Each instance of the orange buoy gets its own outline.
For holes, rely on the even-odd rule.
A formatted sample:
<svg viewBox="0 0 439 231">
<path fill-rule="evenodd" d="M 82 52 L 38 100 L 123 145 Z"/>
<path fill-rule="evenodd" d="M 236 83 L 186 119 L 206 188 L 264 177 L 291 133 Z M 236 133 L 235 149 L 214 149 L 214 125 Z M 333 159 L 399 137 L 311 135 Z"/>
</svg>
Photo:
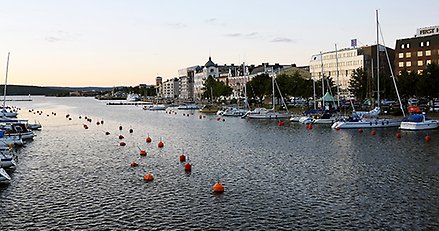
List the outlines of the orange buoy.
<svg viewBox="0 0 439 231">
<path fill-rule="evenodd" d="M 131 165 L 131 167 L 137 167 L 138 165 L 138 163 L 136 162 L 132 162 Z"/>
<path fill-rule="evenodd" d="M 181 154 L 179 158 L 180 162 L 182 162 L 186 161 L 186 158 L 184 154 Z"/>
<path fill-rule="evenodd" d="M 186 163 L 184 166 L 184 169 L 186 172 L 190 172 L 191 170 L 191 164 L 190 163 Z"/>
<path fill-rule="evenodd" d="M 428 142 L 431 140 L 431 136 L 430 135 L 426 135 L 425 137 L 425 141 Z"/>
<path fill-rule="evenodd" d="M 335 130 L 338 131 L 341 129 L 338 127 L 337 126 Z"/>
<path fill-rule="evenodd" d="M 362 133 L 363 131 L 362 127 L 361 129 L 360 127 L 358 130 L 359 133 Z"/>
<path fill-rule="evenodd" d="M 371 135 L 374 136 L 376 135 L 376 131 L 374 130 L 372 130 Z"/>
<path fill-rule="evenodd" d="M 146 156 L 147 154 L 146 150 L 141 149 L 140 152 L 141 157 L 142 156 Z"/>
<path fill-rule="evenodd" d="M 217 193 L 223 193 L 224 191 L 224 186 L 219 182 L 217 182 L 213 187 L 214 192 Z"/>
<path fill-rule="evenodd" d="M 119 142 L 120 146 L 125 146 L 127 144 L 124 142 L 120 142 L 120 144 Z"/>
<path fill-rule="evenodd" d="M 147 144 L 148 143 L 152 142 L 152 139 L 148 136 L 146 139 Z"/>
<path fill-rule="evenodd" d="M 154 180 L 154 176 L 150 173 L 147 174 L 143 176 L 144 181 L 149 182 Z"/>
<path fill-rule="evenodd" d="M 123 135 L 119 135 L 118 139 L 119 138 L 120 139 L 124 139 L 124 136 Z"/>
<path fill-rule="evenodd" d="M 399 132 L 396 133 L 396 138 L 399 139 L 401 138 L 401 133 Z"/>
</svg>

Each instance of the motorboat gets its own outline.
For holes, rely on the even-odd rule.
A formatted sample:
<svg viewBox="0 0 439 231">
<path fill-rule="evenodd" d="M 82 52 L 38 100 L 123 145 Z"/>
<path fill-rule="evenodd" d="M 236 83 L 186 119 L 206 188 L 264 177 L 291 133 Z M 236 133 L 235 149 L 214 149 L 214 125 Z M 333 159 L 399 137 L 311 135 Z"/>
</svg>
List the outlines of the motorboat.
<svg viewBox="0 0 439 231">
<path fill-rule="evenodd" d="M 0 117 L 0 123 L 24 123 L 28 129 L 33 130 L 38 130 L 42 128 L 41 124 L 38 122 L 33 123 L 29 123 L 28 120 L 21 120 L 5 117 Z"/>
<path fill-rule="evenodd" d="M 402 124 L 400 120 L 383 118 L 370 118 L 352 117 L 348 117 L 350 118 L 340 120 L 333 123 L 331 127 L 331 128 L 336 129 L 348 129 L 369 128 L 381 128 L 394 127 L 398 127 Z"/>
<path fill-rule="evenodd" d="M 240 109 L 235 107 L 228 107 L 222 110 L 219 110 L 217 113 L 217 115 L 223 116 L 234 117 L 241 117 L 248 112 L 244 109 Z"/>
<path fill-rule="evenodd" d="M 4 169 L 0 167 L 0 183 L 10 183 L 11 179 L 11 178 L 8 174 Z"/>
<path fill-rule="evenodd" d="M 145 110 L 157 111 L 166 110 L 167 106 L 163 104 L 156 104 L 152 105 L 146 105 L 142 108 Z"/>
<path fill-rule="evenodd" d="M 213 104 L 209 104 L 205 105 L 201 108 L 198 110 L 202 113 L 208 114 L 212 113 L 216 113 L 218 110 L 218 106 L 212 105 Z"/>
<path fill-rule="evenodd" d="M 255 119 L 288 119 L 290 116 L 290 114 L 286 113 L 276 112 L 271 109 L 261 108 L 255 108 L 254 110 L 250 111 L 248 111 L 245 115 L 241 116 L 244 118 Z"/>
<path fill-rule="evenodd" d="M 33 139 L 34 135 L 34 133 L 33 132 L 28 130 L 25 123 L 2 123 L 0 126 L 1 130 L 3 130 L 3 135 L 6 137 L 18 137 L 24 140 L 31 139 Z"/>
<path fill-rule="evenodd" d="M 320 116 L 316 116 L 316 117 L 312 119 L 311 123 L 316 124 L 332 124 L 337 121 L 345 118 L 345 117 L 340 115 L 329 113 L 324 113 L 324 114 Z"/>
<path fill-rule="evenodd" d="M 0 131 L 0 148 L 2 147 L 19 146 L 23 146 L 24 144 L 24 142 L 21 137 L 17 136 L 4 136 L 2 131 L 1 133 Z"/>
<path fill-rule="evenodd" d="M 17 113 L 11 110 L 9 110 L 5 108 L 3 108 L 0 112 L 0 117 L 17 117 Z"/>
<path fill-rule="evenodd" d="M 17 164 L 16 165 L 15 157 L 12 153 L 6 152 L 1 152 L 0 155 L 0 167 L 6 169 L 8 169 L 15 168 Z"/>
<path fill-rule="evenodd" d="M 179 110 L 196 110 L 200 109 L 200 106 L 192 104 L 193 105 L 189 105 L 183 104 L 185 105 L 181 105 L 176 108 Z"/>
<path fill-rule="evenodd" d="M 141 99 L 141 97 L 137 94 L 133 93 L 129 93 L 127 96 L 126 101 L 130 102 L 134 102 L 142 100 Z"/>
<path fill-rule="evenodd" d="M 434 120 L 428 117 L 424 114 L 413 114 L 409 116 L 404 118 L 401 123 L 399 129 L 406 130 L 424 130 L 435 129 L 439 127 L 439 120 Z"/>
</svg>

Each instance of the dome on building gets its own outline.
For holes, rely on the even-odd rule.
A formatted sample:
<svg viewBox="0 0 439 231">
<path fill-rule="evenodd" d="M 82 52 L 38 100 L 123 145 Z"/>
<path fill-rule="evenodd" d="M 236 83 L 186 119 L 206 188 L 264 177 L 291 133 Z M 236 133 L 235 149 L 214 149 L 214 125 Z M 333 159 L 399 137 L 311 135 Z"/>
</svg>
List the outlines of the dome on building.
<svg viewBox="0 0 439 231">
<path fill-rule="evenodd" d="M 214 64 L 212 60 L 211 59 L 211 58 L 210 56 L 208 62 L 206 62 L 205 67 L 210 67 L 215 66 L 215 62 Z"/>
</svg>

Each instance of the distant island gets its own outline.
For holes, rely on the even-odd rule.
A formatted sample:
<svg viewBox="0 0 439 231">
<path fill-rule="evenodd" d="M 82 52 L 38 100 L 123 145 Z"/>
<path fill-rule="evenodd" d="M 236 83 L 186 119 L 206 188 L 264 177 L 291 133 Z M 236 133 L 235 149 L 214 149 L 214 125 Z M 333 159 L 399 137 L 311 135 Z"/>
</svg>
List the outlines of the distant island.
<svg viewBox="0 0 439 231">
<path fill-rule="evenodd" d="M 106 92 L 112 91 L 112 88 L 106 87 L 49 87 L 35 86 L 17 85 L 13 85 L 7 84 L 7 95 L 34 95 L 57 96 L 94 96 Z M 4 89 L 4 85 L 0 85 L 0 91 L 3 95 Z"/>
</svg>

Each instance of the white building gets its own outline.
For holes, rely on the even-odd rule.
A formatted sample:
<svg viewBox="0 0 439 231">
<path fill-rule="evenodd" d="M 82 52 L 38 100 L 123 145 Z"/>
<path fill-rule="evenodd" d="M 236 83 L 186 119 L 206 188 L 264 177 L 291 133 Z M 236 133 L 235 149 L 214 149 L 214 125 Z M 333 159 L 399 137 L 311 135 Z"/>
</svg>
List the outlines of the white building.
<svg viewBox="0 0 439 231">
<path fill-rule="evenodd" d="M 179 89 L 179 82 L 178 78 L 172 78 L 174 79 L 169 79 L 162 83 L 162 89 L 161 93 L 163 98 L 172 99 L 176 98 L 180 94 Z"/>
</svg>

